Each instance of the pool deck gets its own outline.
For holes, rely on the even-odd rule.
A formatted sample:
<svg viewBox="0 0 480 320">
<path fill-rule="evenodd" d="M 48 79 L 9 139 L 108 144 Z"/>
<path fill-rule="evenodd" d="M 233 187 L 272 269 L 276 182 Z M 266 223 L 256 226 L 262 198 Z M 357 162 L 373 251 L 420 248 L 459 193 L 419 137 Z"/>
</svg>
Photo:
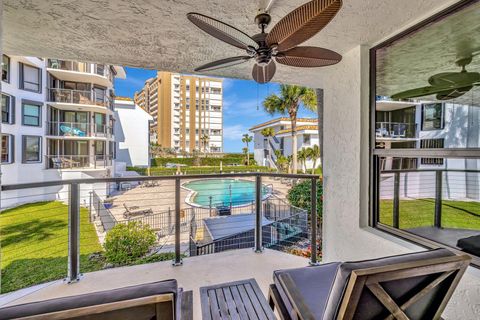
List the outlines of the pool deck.
<svg viewBox="0 0 480 320">
<path fill-rule="evenodd" d="M 159 185 L 154 187 L 144 187 L 138 186 L 129 190 L 123 191 L 113 197 L 113 205 L 110 211 L 117 221 L 125 220 L 123 214 L 125 211 L 123 204 L 125 203 L 128 207 L 136 206 L 140 209 L 152 209 L 153 213 L 160 212 L 164 212 L 170 210 L 174 210 L 175 206 L 175 182 L 172 180 L 165 180 L 163 181 L 158 181 Z M 265 185 L 273 185 L 274 196 L 281 199 L 285 199 L 288 191 L 290 187 L 278 180 L 268 177 L 263 179 L 262 183 Z M 181 187 L 181 210 L 192 207 L 185 201 L 191 191 Z M 255 179 L 253 178 L 241 178 L 243 179 L 252 181 Z M 184 184 L 193 180 L 186 180 L 181 182 Z"/>
</svg>

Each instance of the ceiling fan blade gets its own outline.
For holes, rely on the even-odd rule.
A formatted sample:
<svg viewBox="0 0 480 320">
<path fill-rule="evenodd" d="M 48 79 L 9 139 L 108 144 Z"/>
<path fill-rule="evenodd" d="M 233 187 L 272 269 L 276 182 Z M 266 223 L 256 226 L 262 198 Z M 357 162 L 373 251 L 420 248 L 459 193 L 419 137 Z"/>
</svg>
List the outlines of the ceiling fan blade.
<svg viewBox="0 0 480 320">
<path fill-rule="evenodd" d="M 286 65 L 298 67 L 319 67 L 331 65 L 335 64 L 341 61 L 342 57 L 341 55 L 333 51 L 327 49 L 316 47 L 302 46 L 304 47 L 296 47 L 286 51 L 281 52 L 277 55 L 276 60 L 279 63 Z"/>
<path fill-rule="evenodd" d="M 342 0 L 314 0 L 303 5 L 294 10 L 278 22 L 267 36 L 266 41 L 271 46 L 277 44 L 279 51 L 284 51 L 292 48 L 302 43 L 312 37 L 327 25 L 334 17 L 340 9 L 342 5 Z"/>
<path fill-rule="evenodd" d="M 474 87 L 472 86 L 468 86 L 466 87 L 458 88 L 451 90 L 444 91 L 437 94 L 436 97 L 439 100 L 447 100 L 457 98 L 463 95 L 469 91 Z"/>
<path fill-rule="evenodd" d="M 274 76 L 276 71 L 276 67 L 275 63 L 272 59 L 268 64 L 264 65 L 255 64 L 253 68 L 252 73 L 253 79 L 257 82 L 262 84 L 265 83 L 270 82 Z"/>
<path fill-rule="evenodd" d="M 465 86 L 465 87 L 480 81 L 480 73 L 476 72 L 468 72 L 464 71 L 462 72 L 448 72 L 436 74 L 430 77 L 427 81 L 433 86 L 440 86 L 444 87 L 449 86 L 456 87 L 461 86 Z"/>
<path fill-rule="evenodd" d="M 472 89 L 473 85 L 469 84 L 470 85 L 448 86 L 439 87 L 437 86 L 432 86 L 424 87 L 408 90 L 392 95 L 391 98 L 396 100 L 399 99 L 404 99 L 421 97 L 430 95 L 434 94 L 438 94 L 437 98 L 445 96 L 446 97 L 450 95 L 453 99 L 455 94 L 459 94 L 457 97 L 462 95 Z"/>
<path fill-rule="evenodd" d="M 240 64 L 245 62 L 251 59 L 251 57 L 249 56 L 239 56 L 235 57 L 232 57 L 215 61 L 213 62 L 208 63 L 194 69 L 194 71 L 198 72 L 203 71 L 209 71 L 232 66 Z"/>
<path fill-rule="evenodd" d="M 191 22 L 204 31 L 210 35 L 222 41 L 239 48 L 247 50 L 249 47 L 258 48 L 258 44 L 249 36 L 245 33 L 239 30 L 234 27 L 215 19 L 198 13 L 188 13 L 187 17 Z"/>
</svg>

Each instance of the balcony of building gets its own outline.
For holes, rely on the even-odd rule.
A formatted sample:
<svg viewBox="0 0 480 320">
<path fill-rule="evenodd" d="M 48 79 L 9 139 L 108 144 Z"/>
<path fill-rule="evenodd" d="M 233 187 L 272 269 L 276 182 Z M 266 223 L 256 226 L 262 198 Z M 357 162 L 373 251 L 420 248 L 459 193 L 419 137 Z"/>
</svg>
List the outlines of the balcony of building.
<svg viewBox="0 0 480 320">
<path fill-rule="evenodd" d="M 87 109 L 91 111 L 104 112 L 109 111 L 113 111 L 113 103 L 114 99 L 108 96 L 104 90 L 77 90 L 61 88 L 47 88 L 47 103 L 59 109 L 67 110 L 72 109 L 72 110 Z"/>
<path fill-rule="evenodd" d="M 117 73 L 114 67 L 109 65 L 92 63 L 71 61 L 55 59 L 48 59 L 47 70 L 51 75 L 60 80 L 67 81 L 91 83 L 106 87 L 112 87 L 114 79 Z"/>
<path fill-rule="evenodd" d="M 83 139 L 87 138 L 100 139 L 107 139 L 113 137 L 113 128 L 109 125 L 93 123 L 89 122 L 79 122 L 57 121 L 47 121 L 46 124 L 46 135 L 54 137 L 61 137 L 67 139 Z"/>
</svg>

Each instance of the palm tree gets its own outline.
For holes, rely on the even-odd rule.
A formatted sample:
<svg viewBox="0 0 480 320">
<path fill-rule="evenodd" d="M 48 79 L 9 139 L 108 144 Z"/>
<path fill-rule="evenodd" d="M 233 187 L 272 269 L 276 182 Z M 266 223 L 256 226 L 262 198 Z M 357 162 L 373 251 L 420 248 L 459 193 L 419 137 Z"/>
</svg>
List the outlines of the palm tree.
<svg viewBox="0 0 480 320">
<path fill-rule="evenodd" d="M 306 164 L 307 160 L 309 157 L 309 150 L 305 148 L 302 148 L 302 149 L 298 151 L 297 156 L 299 162 L 301 167 L 302 167 L 302 172 L 305 173 L 306 173 Z"/>
<path fill-rule="evenodd" d="M 312 161 L 313 161 L 312 173 L 313 175 L 317 166 L 316 165 L 317 161 L 320 160 L 320 166 L 322 165 L 320 157 L 321 156 L 320 147 L 317 145 L 312 146 L 314 147 L 309 148 L 309 156 Z"/>
<path fill-rule="evenodd" d="M 269 138 L 274 136 L 275 133 L 273 128 L 271 127 L 267 128 L 263 128 L 265 129 L 261 130 L 261 134 L 267 139 L 267 141 L 268 146 L 267 147 L 269 152 L 268 152 L 270 159 L 271 157 L 271 153 L 272 151 L 270 147 Z"/>
<path fill-rule="evenodd" d="M 247 159 L 247 166 L 249 166 L 249 143 L 252 142 L 253 138 L 253 137 L 248 134 L 244 134 L 242 140 L 246 145 L 247 153 L 246 155 Z"/>
<path fill-rule="evenodd" d="M 207 134 L 203 134 L 205 135 L 202 135 L 200 139 L 202 143 L 205 156 L 206 156 L 207 146 L 210 138 L 209 137 Z"/>
<path fill-rule="evenodd" d="M 314 90 L 309 88 L 293 85 L 280 85 L 280 95 L 273 94 L 267 97 L 263 102 L 264 110 L 271 115 L 277 114 L 285 115 L 289 115 L 291 123 L 292 146 L 293 166 L 293 173 L 297 173 L 297 134 L 296 130 L 297 114 L 301 106 L 309 110 L 315 111 L 317 104 L 316 94 Z"/>
</svg>

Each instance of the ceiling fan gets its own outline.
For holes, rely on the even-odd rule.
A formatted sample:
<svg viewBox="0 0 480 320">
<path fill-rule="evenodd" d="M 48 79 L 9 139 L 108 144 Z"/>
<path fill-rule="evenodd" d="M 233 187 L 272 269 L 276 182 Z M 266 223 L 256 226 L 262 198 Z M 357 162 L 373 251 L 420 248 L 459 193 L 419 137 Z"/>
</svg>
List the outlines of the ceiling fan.
<svg viewBox="0 0 480 320">
<path fill-rule="evenodd" d="M 313 0 L 297 8 L 283 18 L 267 33 L 265 30 L 271 21 L 271 16 L 266 12 L 258 14 L 255 18 L 255 22 L 262 32 L 251 37 L 238 29 L 213 18 L 197 13 L 188 13 L 187 18 L 199 28 L 214 37 L 233 46 L 245 50 L 245 54 L 208 63 L 195 69 L 197 72 L 214 70 L 244 63 L 252 59 L 256 62 L 253 67 L 252 76 L 257 83 L 266 83 L 272 80 L 276 71 L 276 65 L 274 60 L 281 64 L 298 67 L 319 67 L 337 64 L 342 58 L 338 53 L 324 48 L 308 46 L 297 46 L 312 37 L 322 29 L 331 21 L 342 6 L 342 0 Z"/>
<path fill-rule="evenodd" d="M 406 99 L 426 96 L 435 94 L 437 100 L 447 100 L 457 98 L 463 95 L 469 91 L 475 86 L 480 86 L 480 73 L 476 72 L 468 72 L 465 67 L 472 62 L 473 55 L 471 55 L 457 60 L 456 64 L 463 69 L 459 72 L 447 72 L 435 74 L 428 79 L 430 86 L 422 87 L 409 90 L 394 94 L 390 97 L 395 100 L 402 99 Z"/>
</svg>

